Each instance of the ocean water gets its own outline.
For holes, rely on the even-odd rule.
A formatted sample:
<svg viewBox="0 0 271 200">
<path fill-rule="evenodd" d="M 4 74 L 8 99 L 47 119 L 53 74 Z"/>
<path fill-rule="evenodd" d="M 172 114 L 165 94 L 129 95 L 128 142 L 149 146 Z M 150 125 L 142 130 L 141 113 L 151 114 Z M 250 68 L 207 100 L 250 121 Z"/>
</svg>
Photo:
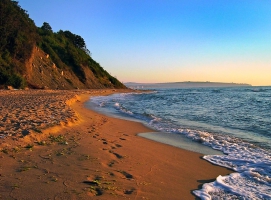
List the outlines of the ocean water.
<svg viewBox="0 0 271 200">
<path fill-rule="evenodd" d="M 201 190 L 194 190 L 194 194 L 202 199 L 271 199 L 271 87 L 236 87 L 218 88 L 156 88 L 152 92 L 137 94 L 133 93 L 127 94 L 115 94 L 110 96 L 96 97 L 91 99 L 88 105 L 97 110 L 108 114 L 140 121 L 160 132 L 169 136 L 182 136 L 191 141 L 192 146 L 198 144 L 207 146 L 221 152 L 217 154 L 205 154 L 204 159 L 214 164 L 233 169 L 235 172 L 227 176 L 218 176 L 214 182 L 204 184 Z M 179 140 L 178 137 L 172 137 L 172 140 Z"/>
</svg>

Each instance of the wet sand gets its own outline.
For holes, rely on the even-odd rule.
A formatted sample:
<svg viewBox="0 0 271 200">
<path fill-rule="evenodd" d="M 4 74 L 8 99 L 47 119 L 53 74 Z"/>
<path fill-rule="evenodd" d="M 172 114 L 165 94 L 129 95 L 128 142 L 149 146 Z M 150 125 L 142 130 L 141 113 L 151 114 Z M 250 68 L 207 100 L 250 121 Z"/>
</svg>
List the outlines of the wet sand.
<svg viewBox="0 0 271 200">
<path fill-rule="evenodd" d="M 0 199 L 139 199 L 196 199 L 192 191 L 200 187 L 202 183 L 214 179 L 219 175 L 231 174 L 231 171 L 211 164 L 201 158 L 202 154 L 196 153 L 153 141 L 137 136 L 137 133 L 152 132 L 154 131 L 139 123 L 108 117 L 85 108 L 83 103 L 95 95 L 107 95 L 112 93 L 125 91 L 103 90 L 91 90 L 87 91 L 45 91 L 33 93 L 29 91 L 15 91 L 11 94 L 6 95 L 0 91 L 1 113 L 1 136 L 10 135 L 0 139 Z M 49 117 L 54 114 L 56 122 L 52 125 Z M 36 122 L 37 119 L 44 121 L 43 125 Z M 25 120 L 19 123 L 25 126 L 16 124 L 17 120 Z M 20 128 L 13 131 L 13 124 Z M 27 110 L 26 104 L 30 106 L 30 110 Z M 13 101 L 13 106 L 7 100 Z M 6 114 L 2 115 L 3 109 Z"/>
</svg>

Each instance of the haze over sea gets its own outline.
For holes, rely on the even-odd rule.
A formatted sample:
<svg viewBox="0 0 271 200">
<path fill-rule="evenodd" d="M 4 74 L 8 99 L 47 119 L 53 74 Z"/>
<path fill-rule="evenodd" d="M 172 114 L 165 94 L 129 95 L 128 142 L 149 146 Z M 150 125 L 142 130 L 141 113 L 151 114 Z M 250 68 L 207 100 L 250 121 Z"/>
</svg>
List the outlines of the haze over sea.
<svg viewBox="0 0 271 200">
<path fill-rule="evenodd" d="M 163 142 L 171 138 L 172 143 L 177 142 L 181 148 L 186 148 L 181 141 L 184 136 L 190 140 L 196 151 L 199 143 L 224 153 L 223 155 L 220 153 L 209 155 L 205 153 L 204 159 L 215 164 L 229 168 L 236 171 L 228 176 L 218 176 L 214 182 L 204 184 L 202 189 L 194 191 L 194 194 L 203 199 L 271 199 L 271 91 L 271 87 L 254 87 L 250 86 L 238 87 L 204 87 L 182 88 L 171 87 L 165 88 L 156 86 L 152 93 L 132 94 L 116 94 L 109 96 L 92 98 L 87 105 L 99 111 L 119 117 L 123 117 L 141 121 L 156 130 L 163 133 L 161 137 L 152 133 L 150 138 Z M 150 84 L 148 89 L 152 89 Z"/>
</svg>

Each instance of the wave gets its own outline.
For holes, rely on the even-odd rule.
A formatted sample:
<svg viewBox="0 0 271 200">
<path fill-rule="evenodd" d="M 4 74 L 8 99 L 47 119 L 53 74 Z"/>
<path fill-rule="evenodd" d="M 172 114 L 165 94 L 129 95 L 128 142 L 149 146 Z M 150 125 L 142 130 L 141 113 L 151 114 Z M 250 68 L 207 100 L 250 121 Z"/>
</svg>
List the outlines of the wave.
<svg viewBox="0 0 271 200">
<path fill-rule="evenodd" d="M 206 132 L 191 130 L 182 130 L 181 128 L 180 132 L 186 135 L 194 140 L 199 141 L 204 144 L 210 146 L 214 149 L 219 150 L 227 155 L 207 155 L 202 158 L 214 164 L 222 166 L 237 171 L 227 176 L 218 176 L 215 182 L 204 184 L 201 190 L 194 191 L 194 194 L 203 199 L 234 199 L 232 198 L 241 199 L 271 199 L 271 155 L 270 151 L 258 147 L 239 138 L 222 135 L 216 135 Z"/>
<path fill-rule="evenodd" d="M 224 153 L 226 155 L 206 155 L 202 158 L 212 163 L 236 171 L 228 176 L 218 176 L 214 182 L 210 183 L 205 183 L 202 188 L 203 189 L 193 191 L 194 194 L 204 200 L 219 199 L 271 199 L 271 152 L 265 149 L 260 148 L 253 144 L 236 137 L 216 134 L 204 131 L 195 130 L 179 128 L 167 128 L 160 126 L 162 124 L 156 125 L 149 123 L 159 131 L 181 134 L 195 141 L 211 147 Z"/>
<path fill-rule="evenodd" d="M 209 183 L 203 185 L 202 190 L 198 190 L 193 192 L 194 194 L 204 200 L 219 199 L 249 199 L 254 200 L 271 199 L 270 190 L 270 186 L 263 184 L 259 181 L 255 180 L 245 172 L 243 173 L 233 173 L 228 176 L 223 176 L 225 177 L 219 176 L 217 177 L 215 182 Z M 258 176 L 258 172 L 251 172 L 249 175 Z"/>
<path fill-rule="evenodd" d="M 133 115 L 133 113 L 134 112 L 130 111 L 121 105 L 120 103 L 116 102 L 114 105 L 118 110 L 124 113 L 129 115 Z"/>
<path fill-rule="evenodd" d="M 191 91 L 186 90 L 179 94 L 180 90 L 174 90 L 171 94 L 167 93 L 163 95 L 156 93 L 148 95 L 144 93 L 140 95 L 129 94 L 117 95 L 98 99 L 97 104 L 108 109 L 114 108 L 120 114 L 142 120 L 153 128 L 159 131 L 180 134 L 184 135 L 190 139 L 220 151 L 226 155 L 206 155 L 202 158 L 212 163 L 234 170 L 236 172 L 226 176 L 218 176 L 214 182 L 204 184 L 202 189 L 193 191 L 195 195 L 203 199 L 271 199 L 271 151 L 267 148 L 262 148 L 257 145 L 257 135 L 253 135 L 248 132 L 248 125 L 252 127 L 251 130 L 257 130 L 256 134 L 260 134 L 260 125 L 267 130 L 268 122 L 263 121 L 268 119 L 269 112 L 265 112 L 266 117 L 262 119 L 262 123 L 255 123 L 261 121 L 255 117 L 263 117 L 262 110 L 257 109 L 265 106 L 267 111 L 271 104 L 266 103 L 253 100 L 255 94 L 249 96 L 245 96 L 239 92 L 252 93 L 245 89 L 236 89 L 233 91 L 222 89 L 220 91 L 215 90 L 204 93 L 204 91 L 196 91 L 203 93 L 199 98 L 199 93 L 195 94 Z M 225 123 L 224 128 L 230 125 L 231 130 L 244 130 L 238 131 L 239 137 L 237 134 L 212 132 L 213 131 L 194 128 L 183 128 L 177 123 L 180 118 L 187 117 L 183 119 L 194 121 L 186 116 L 188 115 L 202 118 L 199 120 L 193 120 L 199 123 L 204 123 L 200 120 L 207 119 L 206 123 L 210 122 L 207 117 L 210 112 L 210 107 L 215 104 L 216 113 L 219 113 L 219 117 L 211 118 L 212 125 L 216 126 L 213 121 L 223 124 L 223 120 L 230 123 Z M 241 132 L 249 134 L 242 138 L 254 138 L 254 143 L 248 142 L 241 138 Z M 250 117 L 258 127 L 250 125 Z M 191 114 L 191 109 L 199 109 L 199 111 Z M 268 144 L 265 140 L 258 144 L 263 147 L 265 143 Z M 268 92 L 266 97 L 265 101 L 270 100 L 270 95 Z M 264 132 L 261 137 L 268 136 L 268 132 Z M 239 113 L 238 117 L 232 117 L 231 110 L 235 116 Z M 207 106 L 207 112 L 201 110 Z M 243 114 L 251 111 L 250 115 Z M 243 110 L 244 105 L 248 106 Z M 241 100 L 245 97 L 246 101 Z M 176 114 L 176 110 L 180 111 Z"/>
</svg>

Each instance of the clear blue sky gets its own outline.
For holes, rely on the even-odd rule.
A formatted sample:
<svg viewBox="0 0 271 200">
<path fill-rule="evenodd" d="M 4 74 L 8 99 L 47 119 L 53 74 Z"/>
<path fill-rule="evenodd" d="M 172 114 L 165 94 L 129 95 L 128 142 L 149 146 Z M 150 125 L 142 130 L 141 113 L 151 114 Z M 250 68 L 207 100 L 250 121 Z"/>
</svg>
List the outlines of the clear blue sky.
<svg viewBox="0 0 271 200">
<path fill-rule="evenodd" d="M 49 23 L 55 32 L 62 30 L 68 30 L 83 37 L 92 55 L 93 59 L 100 63 L 103 68 L 123 82 L 165 82 L 188 81 L 207 81 L 249 83 L 255 85 L 271 85 L 271 0 L 265 0 L 131 0 L 22 0 L 18 1 L 23 9 L 27 10 L 30 16 L 40 28 L 45 21 Z"/>
</svg>

